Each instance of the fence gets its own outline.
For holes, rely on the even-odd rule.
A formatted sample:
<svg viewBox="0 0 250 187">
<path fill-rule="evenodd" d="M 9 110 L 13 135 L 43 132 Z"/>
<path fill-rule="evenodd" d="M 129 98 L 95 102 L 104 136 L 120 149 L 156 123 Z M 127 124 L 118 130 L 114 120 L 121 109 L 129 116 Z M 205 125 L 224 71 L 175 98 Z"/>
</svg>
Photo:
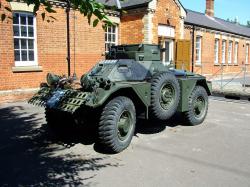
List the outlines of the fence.
<svg viewBox="0 0 250 187">
<path fill-rule="evenodd" d="M 202 62 L 202 63 L 194 65 L 194 73 L 200 74 L 206 76 L 208 81 L 209 79 L 213 84 L 213 89 L 223 91 L 228 90 L 234 91 L 249 92 L 250 94 L 250 64 L 216 64 L 209 62 Z M 181 69 L 185 70 L 186 68 L 184 62 L 181 66 L 179 63 L 179 67 L 183 67 Z"/>
</svg>

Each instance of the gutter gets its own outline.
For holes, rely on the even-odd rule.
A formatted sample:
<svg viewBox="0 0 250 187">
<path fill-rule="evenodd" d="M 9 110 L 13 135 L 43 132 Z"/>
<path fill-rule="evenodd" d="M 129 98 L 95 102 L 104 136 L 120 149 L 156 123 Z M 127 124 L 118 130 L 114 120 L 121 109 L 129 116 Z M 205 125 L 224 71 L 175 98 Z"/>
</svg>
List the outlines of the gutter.
<svg viewBox="0 0 250 187">
<path fill-rule="evenodd" d="M 140 4 L 129 6 L 123 8 L 123 10 L 128 10 L 138 8 L 144 7 L 148 5 L 149 3 L 150 2 L 145 2 L 147 3 Z"/>
</svg>

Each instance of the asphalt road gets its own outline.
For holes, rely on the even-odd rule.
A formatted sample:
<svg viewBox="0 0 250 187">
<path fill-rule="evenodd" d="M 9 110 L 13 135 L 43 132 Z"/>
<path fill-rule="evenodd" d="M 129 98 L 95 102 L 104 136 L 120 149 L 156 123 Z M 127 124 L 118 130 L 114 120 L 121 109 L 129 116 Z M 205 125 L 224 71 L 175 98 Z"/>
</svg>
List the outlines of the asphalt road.
<svg viewBox="0 0 250 187">
<path fill-rule="evenodd" d="M 116 155 L 107 155 L 100 152 L 91 139 L 85 139 L 86 133 L 81 141 L 77 141 L 76 135 L 68 133 L 71 138 L 57 139 L 47 128 L 43 113 L 43 109 L 29 105 L 23 102 L 0 105 L 0 186 L 99 186 L 106 187 L 117 186 L 121 187 L 134 186 L 172 186 L 176 187 L 183 186 L 202 187 L 206 186 L 217 187 L 225 186 L 250 187 L 250 107 L 249 102 L 228 102 L 211 99 L 208 116 L 205 122 L 201 125 L 193 127 L 183 126 L 183 123 L 172 123 L 160 124 L 155 122 L 148 124 L 144 121 L 139 122 L 139 127 L 130 147 L 125 151 Z"/>
</svg>

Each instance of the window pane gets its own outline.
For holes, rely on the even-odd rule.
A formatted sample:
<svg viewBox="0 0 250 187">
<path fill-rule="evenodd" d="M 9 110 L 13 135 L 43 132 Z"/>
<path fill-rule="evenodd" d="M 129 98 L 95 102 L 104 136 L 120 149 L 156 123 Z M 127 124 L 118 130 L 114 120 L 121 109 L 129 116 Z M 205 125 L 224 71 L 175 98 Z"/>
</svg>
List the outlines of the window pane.
<svg viewBox="0 0 250 187">
<path fill-rule="evenodd" d="M 33 17 L 29 16 L 28 19 L 28 25 L 33 25 Z"/>
<path fill-rule="evenodd" d="M 26 26 L 21 26 L 21 36 L 27 36 L 27 30 Z"/>
<path fill-rule="evenodd" d="M 26 25 L 26 16 L 20 15 L 21 23 L 22 25 Z"/>
<path fill-rule="evenodd" d="M 111 34 L 108 34 L 108 40 L 110 43 L 111 39 Z"/>
<path fill-rule="evenodd" d="M 13 17 L 13 24 L 19 24 L 19 14 L 14 14 Z"/>
<path fill-rule="evenodd" d="M 107 33 L 105 33 L 105 40 L 107 43 Z"/>
<path fill-rule="evenodd" d="M 34 61 L 34 51 L 29 50 L 29 61 Z"/>
<path fill-rule="evenodd" d="M 20 39 L 14 39 L 14 49 L 20 49 L 19 40 Z"/>
<path fill-rule="evenodd" d="M 115 33 L 115 26 L 112 26 L 112 33 Z"/>
<path fill-rule="evenodd" d="M 28 35 L 29 37 L 33 37 L 34 36 L 34 32 L 33 27 L 28 27 Z"/>
<path fill-rule="evenodd" d="M 25 39 L 21 39 L 21 49 L 27 49 L 27 40 Z"/>
<path fill-rule="evenodd" d="M 28 39 L 28 48 L 30 49 L 34 49 L 34 40 L 30 39 L 29 41 Z"/>
<path fill-rule="evenodd" d="M 26 50 L 22 50 L 21 53 L 22 61 L 27 61 L 27 51 Z"/>
<path fill-rule="evenodd" d="M 15 55 L 14 53 L 15 57 L 15 61 L 20 61 L 20 51 L 19 50 L 15 50 Z"/>
<path fill-rule="evenodd" d="M 112 37 L 112 42 L 115 42 L 115 34 L 113 34 Z"/>
<path fill-rule="evenodd" d="M 20 36 L 19 30 L 19 26 L 13 26 L 14 37 L 15 36 Z"/>
<path fill-rule="evenodd" d="M 111 27 L 109 25 L 108 30 L 108 32 L 111 32 Z"/>
</svg>

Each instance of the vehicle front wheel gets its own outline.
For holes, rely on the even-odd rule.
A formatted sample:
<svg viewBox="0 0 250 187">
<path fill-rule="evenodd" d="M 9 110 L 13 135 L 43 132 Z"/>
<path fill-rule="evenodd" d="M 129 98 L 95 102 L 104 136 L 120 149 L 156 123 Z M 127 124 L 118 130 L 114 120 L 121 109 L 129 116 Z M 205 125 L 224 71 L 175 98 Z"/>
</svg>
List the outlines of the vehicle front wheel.
<svg viewBox="0 0 250 187">
<path fill-rule="evenodd" d="M 171 117 L 176 113 L 177 109 L 180 99 L 180 87 L 177 79 L 173 74 L 169 72 L 164 72 L 166 73 L 161 73 L 154 76 L 152 80 L 151 91 L 151 99 L 150 114 L 154 119 L 165 120 L 169 119 Z"/>
<path fill-rule="evenodd" d="M 103 147 L 106 151 L 113 153 L 118 153 L 122 151 L 128 147 L 131 141 L 134 134 L 135 129 L 136 117 L 136 113 L 134 105 L 131 99 L 121 96 L 113 99 L 105 106 L 101 114 L 100 120 L 98 128 L 98 136 L 99 142 Z"/>
<path fill-rule="evenodd" d="M 190 95 L 188 99 L 188 111 L 184 113 L 184 116 L 187 121 L 189 125 L 197 125 L 202 123 L 205 119 L 207 114 L 208 108 L 208 95 L 204 87 L 200 86 L 196 86 Z"/>
</svg>

